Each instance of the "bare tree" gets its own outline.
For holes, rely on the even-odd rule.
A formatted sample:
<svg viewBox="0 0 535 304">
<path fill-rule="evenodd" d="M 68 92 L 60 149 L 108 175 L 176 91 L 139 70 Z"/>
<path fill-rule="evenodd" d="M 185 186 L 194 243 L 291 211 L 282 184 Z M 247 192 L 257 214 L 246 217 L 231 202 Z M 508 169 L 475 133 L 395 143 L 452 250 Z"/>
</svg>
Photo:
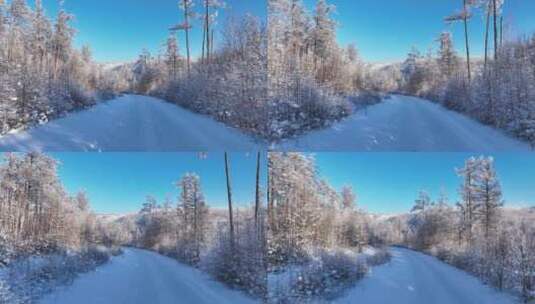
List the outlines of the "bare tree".
<svg viewBox="0 0 535 304">
<path fill-rule="evenodd" d="M 232 192 L 231 185 L 230 170 L 229 166 L 228 153 L 226 152 L 224 153 L 225 165 L 226 182 L 227 188 L 228 208 L 229 214 L 229 226 L 230 240 L 231 246 L 234 246 L 234 224 L 233 219 L 232 198 Z"/>
<path fill-rule="evenodd" d="M 463 0 L 463 8 L 461 12 L 451 15 L 445 18 L 446 23 L 451 23 L 459 21 L 462 21 L 464 26 L 465 44 L 466 53 L 467 75 L 469 83 L 471 82 L 471 70 L 470 49 L 469 38 L 468 23 L 472 16 L 471 11 L 471 6 L 475 3 L 474 0 Z"/>
</svg>

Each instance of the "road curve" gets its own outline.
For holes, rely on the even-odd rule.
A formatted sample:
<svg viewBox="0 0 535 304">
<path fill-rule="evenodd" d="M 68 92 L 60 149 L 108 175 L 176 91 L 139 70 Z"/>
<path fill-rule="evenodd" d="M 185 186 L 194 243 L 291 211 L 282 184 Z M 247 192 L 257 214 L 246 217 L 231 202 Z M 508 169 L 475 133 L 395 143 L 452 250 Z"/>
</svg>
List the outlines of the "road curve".
<svg viewBox="0 0 535 304">
<path fill-rule="evenodd" d="M 207 304 L 220 303 L 225 304 L 240 303 L 254 303 L 254 301 L 238 291 L 231 290 L 219 283 L 212 280 L 205 274 L 196 269 L 180 264 L 174 260 L 149 251 L 134 249 L 125 249 L 124 253 L 120 256 L 113 258 L 111 262 L 90 273 L 82 275 L 70 286 L 57 290 L 43 299 L 40 304 L 145 304 L 149 303 L 160 304 L 192 303 Z"/>
<path fill-rule="evenodd" d="M 373 268 L 370 274 L 334 303 L 358 303 L 369 304 L 376 303 L 417 304 L 422 303 L 445 304 L 508 304 L 519 303 L 511 296 L 497 291 L 490 287 L 483 284 L 480 280 L 433 257 L 407 249 L 399 248 L 392 248 L 393 260 L 387 264 Z"/>
<path fill-rule="evenodd" d="M 276 145 L 275 150 L 306 151 L 387 151 L 422 152 L 497 152 L 530 151 L 529 145 L 510 137 L 503 132 L 482 124 L 461 114 L 448 110 L 437 104 L 419 98 L 395 95 L 381 103 L 360 111 L 327 129 L 312 131 L 302 136 L 286 140 Z"/>
<path fill-rule="evenodd" d="M 170 103 L 151 97 L 135 95 L 126 95 L 113 100 L 101 103 L 89 109 L 69 114 L 65 117 L 50 122 L 21 132 L 0 137 L 0 151 L 117 151 L 151 151 L 155 152 L 176 151 L 221 151 L 226 150 L 241 151 L 252 150 L 261 145 L 251 137 L 234 128 L 229 127 L 206 116 L 194 113 Z"/>
</svg>

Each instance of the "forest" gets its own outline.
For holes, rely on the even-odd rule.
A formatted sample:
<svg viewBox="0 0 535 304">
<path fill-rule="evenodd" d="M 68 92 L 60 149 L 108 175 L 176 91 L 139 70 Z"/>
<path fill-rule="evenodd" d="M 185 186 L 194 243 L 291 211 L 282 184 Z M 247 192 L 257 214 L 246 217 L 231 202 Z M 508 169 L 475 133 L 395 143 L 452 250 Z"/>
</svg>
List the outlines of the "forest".
<svg viewBox="0 0 535 304">
<path fill-rule="evenodd" d="M 117 91 L 115 85 L 115 75 L 106 72 L 102 65 L 93 61 L 90 46 L 85 46 L 78 50 L 73 47 L 73 41 L 76 30 L 71 24 L 74 17 L 61 6 L 56 19 L 52 20 L 44 11 L 42 0 L 36 0 L 33 7 L 29 6 L 26 0 L 1 1 L 0 0 L 0 96 L 1 134 L 37 124 L 41 124 L 64 115 L 68 112 L 89 107 L 100 101 L 112 98 Z"/>
<path fill-rule="evenodd" d="M 459 10 L 449 15 L 445 12 L 444 24 L 449 27 L 461 25 L 464 30 L 464 44 L 460 55 L 453 42 L 453 34 L 449 29 L 437 34 L 436 46 L 423 53 L 414 46 L 403 62 L 383 67 L 375 71 L 382 90 L 427 98 L 443 105 L 447 108 L 467 115 L 483 123 L 505 131 L 532 144 L 534 143 L 535 110 L 535 36 L 532 32 L 520 36 L 511 34 L 513 25 L 504 20 L 505 0 L 472 0 L 459 2 Z M 471 52 L 474 46 L 469 31 L 473 27 L 483 27 L 484 56 L 476 56 Z M 481 15 L 483 22 L 476 21 Z"/>
<path fill-rule="evenodd" d="M 62 183 L 57 174 L 57 161 L 51 157 L 38 153 L 27 154 L 6 154 L 0 168 L 0 303 L 32 303 L 55 285 L 64 283 L 74 279 L 78 273 L 90 271 L 109 260 L 112 255 L 120 254 L 120 249 L 107 237 L 107 227 L 91 209 L 91 205 L 84 191 L 71 196 L 67 194 Z"/>
<path fill-rule="evenodd" d="M 153 195 L 147 195 L 138 212 L 112 215 L 94 213 L 86 192 L 68 194 L 58 174 L 58 160 L 41 153 L 6 154 L 0 169 L 0 300 L 10 303 L 33 303 L 62 286 L 69 286 L 85 273 L 100 274 L 91 270 L 105 266 L 119 267 L 122 262 L 107 263 L 118 255 L 127 262 L 132 253 L 152 252 L 175 262 L 174 267 L 188 267 L 233 290 L 240 291 L 250 299 L 272 303 L 353 300 L 363 295 L 358 286 L 377 282 L 375 268 L 400 281 L 399 260 L 411 257 L 413 262 L 436 257 L 430 264 L 438 270 L 450 265 L 463 271 L 442 279 L 479 282 L 475 293 L 479 296 L 482 291 L 514 296 L 529 302 L 535 294 L 534 270 L 535 261 L 535 209 L 509 207 L 505 200 L 494 159 L 486 156 L 468 158 L 459 168 L 450 170 L 458 176 L 458 201 L 452 202 L 443 190 L 435 200 L 425 190 L 419 192 L 410 211 L 393 214 L 384 214 L 367 211 L 373 202 L 360 201 L 355 184 L 347 184 L 338 189 L 331 185 L 312 154 L 271 152 L 267 157 L 269 172 L 263 172 L 261 152 L 255 155 L 255 169 L 254 198 L 249 202 L 236 201 L 233 190 L 242 186 L 233 182 L 232 155 L 225 153 L 219 168 L 225 172 L 219 184 L 224 190 L 226 207 L 214 207 L 206 200 L 201 177 L 194 172 L 184 173 L 174 184 L 178 194 L 175 198 L 167 196 L 159 202 Z M 261 182 L 263 174 L 267 174 L 267 187 Z M 409 269 L 424 277 L 419 267 Z M 125 266 L 136 270 L 136 263 Z M 443 275 L 434 273 L 433 280 Z M 407 247 L 412 251 L 399 251 Z"/>
<path fill-rule="evenodd" d="M 397 215 L 381 219 L 377 224 L 377 235 L 387 243 L 405 246 L 437 257 L 441 260 L 481 278 L 484 282 L 501 290 L 509 290 L 520 294 L 523 299 L 528 301 L 533 297 L 535 285 L 533 271 L 535 265 L 535 214 L 532 208 L 526 210 L 507 208 L 492 157 L 473 157 L 466 160 L 464 166 L 456 170 L 460 180 L 459 190 L 460 200 L 454 204 L 448 201 L 447 195 L 442 192 L 436 200 L 432 200 L 427 191 L 420 191 L 414 202 L 414 206 L 409 213 Z"/>
<path fill-rule="evenodd" d="M 314 299 L 332 299 L 339 295 L 343 290 L 352 286 L 367 274 L 369 267 L 387 262 L 390 256 L 384 244 L 373 236 L 371 218 L 369 214 L 357 206 L 357 195 L 351 186 L 345 186 L 339 192 L 318 175 L 318 168 L 312 156 L 296 153 L 269 153 L 269 190 L 267 227 L 268 243 L 267 253 L 268 265 L 268 285 L 271 299 L 274 303 L 283 302 L 288 298 L 292 302 L 299 302 Z"/>
<path fill-rule="evenodd" d="M 320 169 L 312 155 L 297 153 L 270 153 L 269 158 L 270 173 L 269 178 L 270 196 L 268 202 L 268 283 L 272 300 L 289 298 L 298 301 L 314 298 L 332 300 L 344 294 L 343 290 L 349 289 L 366 275 L 368 267 L 389 262 L 391 249 L 386 246 L 402 246 L 425 253 L 474 275 L 490 286 L 516 294 L 527 302 L 534 297 L 535 289 L 533 271 L 535 267 L 535 212 L 533 208 L 521 209 L 507 208 L 492 157 L 472 157 L 456 172 L 460 180 L 459 191 L 460 202 L 452 203 L 443 191 L 436 200 L 432 200 L 427 191 L 420 191 L 410 212 L 393 215 L 384 215 L 367 212 L 364 205 L 356 206 L 357 195 L 349 184 L 338 191 L 318 174 Z"/>
<path fill-rule="evenodd" d="M 260 183 L 261 177 L 261 153 L 256 158 L 256 177 L 255 200 L 245 207 L 236 207 L 233 199 L 230 155 L 225 154 L 225 171 L 228 209 L 210 208 L 204 197 L 200 177 L 194 173 L 187 173 L 175 183 L 180 193 L 176 200 L 167 197 L 161 204 L 149 194 L 138 213 L 122 215 L 95 214 L 84 191 L 70 197 L 58 177 L 56 160 L 43 154 L 30 153 L 25 154 L 7 154 L 0 170 L 0 303 L 33 303 L 60 286 L 68 285 L 81 273 L 88 272 L 109 261 L 111 257 L 122 253 L 122 248 L 131 247 L 153 251 L 200 270 L 232 288 L 244 290 L 251 298 L 266 299 L 265 248 L 265 207 L 263 203 L 263 187 Z"/>
<path fill-rule="evenodd" d="M 255 201 L 243 207 L 237 207 L 232 195 L 231 161 L 230 155 L 225 154 L 225 169 L 226 181 L 220 181 L 227 186 L 227 210 L 209 207 L 204 197 L 200 177 L 194 173 L 186 173 L 176 184 L 180 194 L 176 203 L 167 197 L 160 205 L 153 196 L 148 196 L 140 211 L 136 214 L 122 218 L 116 222 L 120 237 L 117 242 L 126 245 L 152 250 L 175 259 L 185 264 L 198 268 L 231 287 L 243 290 L 254 298 L 266 299 L 265 248 L 266 244 L 265 233 L 265 207 L 263 203 L 263 185 L 259 185 L 261 170 L 261 154 L 257 153 Z"/>
<path fill-rule="evenodd" d="M 72 24 L 74 16 L 65 10 L 62 0 L 55 19 L 48 17 L 40 0 L 30 5 L 25 0 L 1 1 L 0 6 L 0 93 L 3 134 L 62 117 L 68 112 L 89 107 L 122 93 L 154 96 L 239 129 L 254 138 L 274 142 L 298 136 L 312 130 L 325 128 L 367 107 L 388 99 L 389 93 L 423 97 L 529 143 L 535 142 L 535 105 L 535 40 L 532 33 L 513 34 L 513 25 L 504 17 L 507 13 L 504 0 L 475 0 L 459 1 L 459 9 L 454 12 L 444 12 L 444 31 L 436 33 L 436 40 L 426 53 L 413 48 L 404 60 L 394 63 L 376 63 L 367 61 L 359 54 L 358 43 L 340 44 L 337 34 L 340 26 L 335 1 L 318 0 L 311 9 L 300 0 L 268 0 L 266 20 L 246 13 L 236 14 L 225 2 L 218 0 L 178 0 L 176 21 L 160 31 L 167 37 L 157 52 L 143 50 L 137 60 L 111 65 L 94 62 L 89 45 L 77 49 L 73 46 L 76 30 Z M 484 55 L 474 55 L 473 28 L 483 29 Z M 464 46 L 454 46 L 453 32 L 458 27 L 464 29 Z M 203 33 L 198 37 L 192 34 L 194 30 Z"/>
<path fill-rule="evenodd" d="M 230 14 L 222 22 L 218 20 L 219 12 L 226 9 L 225 2 L 218 0 L 205 0 L 201 1 L 179 0 L 180 18 L 177 23 L 162 31 L 168 30 L 168 37 L 164 44 L 164 48 L 157 54 L 152 54 L 147 50 L 143 50 L 136 62 L 117 68 L 126 74 L 125 90 L 156 96 L 198 113 L 209 115 L 215 119 L 257 136 L 268 137 L 270 132 L 270 113 L 272 109 L 267 102 L 267 33 L 265 21 L 251 14 L 239 15 Z M 202 28 L 202 49 L 199 58 L 192 56 L 190 36 L 194 27 Z M 185 41 L 185 45 L 180 45 L 180 41 Z"/>
</svg>

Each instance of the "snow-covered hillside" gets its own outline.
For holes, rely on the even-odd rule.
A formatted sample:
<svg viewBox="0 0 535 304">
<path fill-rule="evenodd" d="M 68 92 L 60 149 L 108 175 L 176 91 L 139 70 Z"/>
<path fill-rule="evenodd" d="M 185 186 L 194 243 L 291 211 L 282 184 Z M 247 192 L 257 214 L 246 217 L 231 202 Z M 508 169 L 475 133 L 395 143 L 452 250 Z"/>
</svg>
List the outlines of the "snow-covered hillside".
<svg viewBox="0 0 535 304">
<path fill-rule="evenodd" d="M 392 248 L 392 261 L 387 264 L 373 268 L 371 274 L 340 298 L 333 302 L 338 303 L 383 303 L 412 304 L 423 303 L 446 304 L 477 304 L 481 303 L 496 304 L 517 303 L 514 298 L 504 293 L 498 292 L 482 283 L 476 278 L 464 272 L 446 264 L 430 256 L 403 248 Z"/>
<path fill-rule="evenodd" d="M 68 116 L 20 133 L 7 135 L 0 139 L 0 151 L 26 151 L 30 150 L 53 151 L 180 151 L 193 150 L 198 151 L 231 149 L 235 150 L 251 150 L 258 146 L 254 139 L 237 130 L 226 126 L 207 117 L 190 112 L 172 104 L 150 97 L 131 95 L 127 95 L 78 113 L 69 114 Z"/>
<path fill-rule="evenodd" d="M 253 303 L 254 301 L 238 291 L 231 290 L 212 280 L 206 275 L 195 269 L 181 264 L 174 260 L 149 251 L 134 249 L 125 249 L 123 255 L 114 258 L 111 262 L 91 273 L 83 275 L 70 286 L 49 295 L 42 300 L 41 304 L 65 304 L 69 303 L 90 304 L 117 304 L 121 303 L 136 304 L 156 303 L 161 304 L 188 303 Z"/>
<path fill-rule="evenodd" d="M 479 123 L 463 115 L 448 110 L 436 104 L 419 98 L 403 96 L 394 96 L 382 103 L 361 111 L 327 129 L 315 131 L 300 137 L 282 142 L 274 149 L 308 151 L 442 151 L 446 152 L 455 151 L 493 152 L 504 151 L 524 151 L 529 150 L 529 146 L 508 136 L 502 132 Z"/>
</svg>

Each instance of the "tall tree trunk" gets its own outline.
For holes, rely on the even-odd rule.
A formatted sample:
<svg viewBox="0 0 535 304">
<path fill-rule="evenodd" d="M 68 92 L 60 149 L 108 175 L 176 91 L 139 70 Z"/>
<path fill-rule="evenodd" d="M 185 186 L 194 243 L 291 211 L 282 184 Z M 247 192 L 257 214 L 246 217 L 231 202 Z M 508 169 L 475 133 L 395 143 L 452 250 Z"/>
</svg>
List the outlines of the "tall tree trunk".
<svg viewBox="0 0 535 304">
<path fill-rule="evenodd" d="M 494 37 L 494 60 L 497 61 L 498 57 L 498 37 L 497 18 L 497 0 L 492 0 L 493 2 L 493 17 Z"/>
<path fill-rule="evenodd" d="M 210 47 L 210 53 L 211 55 L 209 56 L 213 57 L 214 43 L 214 37 L 215 33 L 214 29 L 211 30 Z"/>
<path fill-rule="evenodd" d="M 190 29 L 189 20 L 189 10 L 188 1 L 184 0 L 184 8 L 185 28 L 186 43 L 187 57 L 187 71 L 188 77 L 190 76 L 191 66 L 190 46 L 189 41 L 189 27 Z"/>
<path fill-rule="evenodd" d="M 206 36 L 206 45 L 207 51 L 206 55 L 207 63 L 211 62 L 210 61 L 210 52 L 211 48 L 210 41 L 210 27 L 209 4 L 209 0 L 205 0 L 205 16 Z"/>
<path fill-rule="evenodd" d="M 471 72 L 470 51 L 469 44 L 468 23 L 468 13 L 467 0 L 463 0 L 464 12 L 464 21 L 465 41 L 466 50 L 467 70 L 468 81 L 470 84 L 471 80 Z"/>
<path fill-rule="evenodd" d="M 228 204 L 229 218 L 230 240 L 231 248 L 234 248 L 234 225 L 233 221 L 232 200 L 232 192 L 231 188 L 230 171 L 228 158 L 228 154 L 226 151 L 224 154 L 225 162 L 225 166 L 226 180 L 227 188 Z"/>
<path fill-rule="evenodd" d="M 205 59 L 204 61 L 205 56 L 206 40 L 206 27 L 204 24 L 203 29 L 203 37 L 202 46 L 201 63 L 203 63 L 204 65 Z"/>
<path fill-rule="evenodd" d="M 258 219 L 260 203 L 260 185 L 259 187 L 260 181 L 260 160 L 261 154 L 259 151 L 257 154 L 256 179 L 255 208 L 255 225 L 258 229 Z"/>
<path fill-rule="evenodd" d="M 484 46 L 485 44 L 484 55 L 484 69 L 485 73 L 487 71 L 488 59 L 488 50 L 489 32 L 490 26 L 491 8 L 491 4 L 489 1 L 487 8 L 486 22 L 485 37 Z"/>
<path fill-rule="evenodd" d="M 503 16 L 500 16 L 500 48 L 504 47 L 503 46 Z"/>
</svg>

